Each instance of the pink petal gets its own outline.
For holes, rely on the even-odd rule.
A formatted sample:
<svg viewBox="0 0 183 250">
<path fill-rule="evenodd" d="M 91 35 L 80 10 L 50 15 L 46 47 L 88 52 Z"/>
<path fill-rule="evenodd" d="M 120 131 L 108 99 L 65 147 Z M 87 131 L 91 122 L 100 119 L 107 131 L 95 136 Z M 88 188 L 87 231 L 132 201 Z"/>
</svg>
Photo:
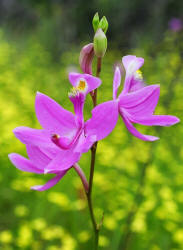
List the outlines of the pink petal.
<svg viewBox="0 0 183 250">
<path fill-rule="evenodd" d="M 130 89 L 131 85 L 131 81 L 134 74 L 144 63 L 144 59 L 142 58 L 131 55 L 127 55 L 129 56 L 125 56 L 122 58 L 122 62 L 126 71 L 126 74 L 124 86 L 123 93 L 128 93 Z"/>
<path fill-rule="evenodd" d="M 74 152 L 83 153 L 84 153 L 88 152 L 90 148 L 91 148 L 95 141 L 96 143 L 97 139 L 96 135 L 85 136 L 84 133 L 82 133 L 79 138 L 79 139 L 78 143 L 74 149 Z"/>
<path fill-rule="evenodd" d="M 117 92 L 119 87 L 121 83 L 121 75 L 119 67 L 116 67 L 114 75 L 113 84 L 113 99 L 116 99 L 117 97 Z"/>
<path fill-rule="evenodd" d="M 134 107 L 142 103 L 154 93 L 159 92 L 160 86 L 158 85 L 151 85 L 142 88 L 134 92 L 132 92 L 125 94 L 120 94 L 119 99 L 119 106 L 123 108 L 129 108 Z"/>
<path fill-rule="evenodd" d="M 82 127 L 84 122 L 83 111 L 85 99 L 85 94 L 81 92 L 79 92 L 75 95 L 69 94 L 69 97 L 74 106 L 74 109 L 76 116 L 75 115 L 76 123 L 77 127 Z"/>
<path fill-rule="evenodd" d="M 93 43 L 92 43 L 85 45 L 82 49 L 80 53 L 79 61 L 81 69 L 82 69 L 83 73 L 89 74 L 92 75 L 92 63 L 94 56 L 94 48 Z"/>
<path fill-rule="evenodd" d="M 21 126 L 23 127 L 18 127 L 13 130 L 14 133 L 17 139 L 18 138 L 22 143 L 27 144 L 29 144 L 34 145 L 46 147 L 53 147 L 51 148 L 57 147 L 52 143 L 51 138 L 51 136 L 49 132 L 44 130 L 28 128 L 29 127 L 25 127 Z"/>
<path fill-rule="evenodd" d="M 146 85 L 143 80 L 144 79 L 136 79 L 136 77 L 132 77 L 130 85 L 129 92 L 133 92 L 145 87 Z"/>
<path fill-rule="evenodd" d="M 133 55 L 128 55 L 126 56 L 125 56 L 122 58 L 122 62 L 127 73 L 128 72 L 130 74 L 132 74 L 136 72 L 144 63 L 144 59 L 140 57 L 137 57 Z"/>
<path fill-rule="evenodd" d="M 154 141 L 160 139 L 157 137 L 146 135 L 141 134 L 132 124 L 127 117 L 123 115 L 122 118 L 127 128 L 131 134 L 140 139 L 146 141 Z"/>
<path fill-rule="evenodd" d="M 88 74 L 71 73 L 69 75 L 69 80 L 74 87 L 77 87 L 78 83 L 79 83 L 80 79 L 84 79 L 86 82 L 88 86 L 87 87 L 86 94 L 87 94 L 93 90 L 99 87 L 101 83 L 101 80 L 99 78 L 92 76 Z"/>
<path fill-rule="evenodd" d="M 175 124 L 179 122 L 180 121 L 177 117 L 168 115 L 153 115 L 152 116 L 141 118 L 142 117 L 138 118 L 133 119 L 132 117 L 134 123 L 138 123 L 144 125 L 150 126 L 154 125 L 159 126 L 170 126 Z"/>
<path fill-rule="evenodd" d="M 97 139 L 97 141 L 100 140 L 104 138 L 111 133 L 115 126 L 117 122 L 118 118 L 118 102 L 116 101 L 110 101 L 97 105 L 92 111 L 92 118 L 85 123 L 85 133 L 87 136 L 90 135 L 96 135 Z"/>
<path fill-rule="evenodd" d="M 73 149 L 69 149 L 71 150 L 63 150 L 47 165 L 44 172 L 47 173 L 52 173 L 69 169 L 75 163 L 79 161 L 81 154 L 82 153 L 74 152 Z"/>
<path fill-rule="evenodd" d="M 61 150 L 58 146 L 54 146 L 56 147 L 51 148 L 53 147 L 41 147 L 41 151 L 45 154 L 51 159 L 55 158 L 56 156 Z"/>
<path fill-rule="evenodd" d="M 43 94 L 38 92 L 36 97 L 35 108 L 37 117 L 42 127 L 50 131 L 53 133 L 63 134 L 75 129 L 76 125 L 75 124 L 75 119 L 74 115 L 70 112 L 61 107 L 59 104 L 49 97 Z"/>
<path fill-rule="evenodd" d="M 32 190 L 40 191 L 44 191 L 52 187 L 58 183 L 66 173 L 68 171 L 63 171 L 61 174 L 57 175 L 48 181 L 46 184 L 42 185 L 36 185 L 31 187 Z"/>
<path fill-rule="evenodd" d="M 32 163 L 38 166 L 40 167 L 38 168 L 44 169 L 47 164 L 48 166 L 48 164 L 51 160 L 52 159 L 48 157 L 39 147 L 30 145 L 26 145 L 27 153 L 29 158 Z"/>
<path fill-rule="evenodd" d="M 44 171 L 38 168 L 29 160 L 20 155 L 15 153 L 12 153 L 8 155 L 8 156 L 10 160 L 16 168 L 17 168 L 22 171 L 35 173 L 38 174 L 42 174 L 43 172 Z"/>
<path fill-rule="evenodd" d="M 130 108 L 125 108 L 125 109 L 130 115 L 134 117 L 134 118 L 139 117 L 149 116 L 153 114 L 156 106 L 157 105 L 160 93 L 160 91 L 159 87 L 158 87 L 153 90 L 153 91 L 146 99 L 142 98 L 142 102 L 138 102 L 138 101 L 135 103 L 134 101 L 134 106 L 128 107 Z M 137 105 L 135 104 L 137 103 Z"/>
</svg>

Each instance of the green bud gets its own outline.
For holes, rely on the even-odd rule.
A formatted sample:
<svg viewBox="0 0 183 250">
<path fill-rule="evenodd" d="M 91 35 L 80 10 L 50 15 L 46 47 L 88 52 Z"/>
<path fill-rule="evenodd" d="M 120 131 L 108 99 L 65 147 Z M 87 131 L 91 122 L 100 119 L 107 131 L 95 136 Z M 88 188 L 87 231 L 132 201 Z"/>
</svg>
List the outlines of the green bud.
<svg viewBox="0 0 183 250">
<path fill-rule="evenodd" d="M 107 39 L 105 33 L 101 30 L 103 29 L 99 28 L 96 33 L 94 37 L 94 51 L 96 56 L 99 57 L 103 57 L 105 54 L 107 47 Z"/>
<path fill-rule="evenodd" d="M 94 31 L 95 33 L 97 31 L 99 24 L 99 17 L 98 12 L 94 15 L 92 23 Z"/>
<path fill-rule="evenodd" d="M 104 32 L 105 34 L 107 32 L 108 26 L 108 22 L 105 16 L 103 16 L 102 19 L 101 19 L 98 27 L 102 29 Z"/>
</svg>

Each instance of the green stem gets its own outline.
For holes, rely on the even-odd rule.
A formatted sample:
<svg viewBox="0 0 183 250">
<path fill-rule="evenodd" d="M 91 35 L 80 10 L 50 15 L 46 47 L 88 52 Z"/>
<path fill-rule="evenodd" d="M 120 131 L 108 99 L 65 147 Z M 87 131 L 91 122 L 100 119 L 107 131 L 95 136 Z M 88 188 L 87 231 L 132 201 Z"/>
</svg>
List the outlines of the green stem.
<svg viewBox="0 0 183 250">
<path fill-rule="evenodd" d="M 96 221 L 93 209 L 92 199 L 90 195 L 89 197 L 87 194 L 88 205 L 91 219 L 92 223 L 95 236 L 95 250 L 99 249 L 98 248 L 99 232 L 100 229 L 97 224 Z"/>
<path fill-rule="evenodd" d="M 95 236 L 95 250 L 97 250 L 98 249 L 99 233 L 102 222 L 98 225 L 96 221 L 93 209 L 92 198 L 92 193 L 93 181 L 95 165 L 96 154 L 97 146 L 97 142 L 95 142 L 92 147 L 91 150 L 91 159 L 90 170 L 89 185 L 88 192 L 86 192 L 88 204 L 90 215 L 92 223 Z M 97 61 L 97 67 L 96 76 L 99 77 L 101 70 L 102 58 L 98 58 Z M 93 93 L 92 98 L 94 108 L 97 104 L 97 88 Z"/>
<path fill-rule="evenodd" d="M 97 64 L 96 77 L 99 77 L 100 75 L 102 63 L 102 58 L 97 58 Z M 94 108 L 97 104 L 97 89 L 95 89 L 91 96 L 92 96 L 93 104 Z"/>
<path fill-rule="evenodd" d="M 86 178 L 84 173 L 80 167 L 76 162 L 73 166 L 73 167 L 79 176 L 83 184 L 84 189 L 86 193 L 88 192 L 89 188 L 89 186 Z"/>
</svg>

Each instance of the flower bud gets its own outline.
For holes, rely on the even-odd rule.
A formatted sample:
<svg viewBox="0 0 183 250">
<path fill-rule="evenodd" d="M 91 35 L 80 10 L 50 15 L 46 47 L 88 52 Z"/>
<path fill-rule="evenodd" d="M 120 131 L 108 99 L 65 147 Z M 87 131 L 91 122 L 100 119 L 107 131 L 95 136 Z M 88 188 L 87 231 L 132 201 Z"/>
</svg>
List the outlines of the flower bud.
<svg viewBox="0 0 183 250">
<path fill-rule="evenodd" d="M 103 16 L 102 19 L 101 19 L 98 27 L 101 28 L 104 32 L 106 34 L 108 27 L 108 22 L 105 16 Z"/>
<path fill-rule="evenodd" d="M 94 37 L 94 51 L 96 56 L 99 57 L 103 57 L 105 54 L 107 47 L 107 39 L 104 33 L 101 28 L 99 28 L 96 33 Z"/>
<path fill-rule="evenodd" d="M 86 45 L 82 48 L 82 49 L 80 53 L 79 62 L 81 68 L 83 72 L 84 73 L 92 75 L 92 63 L 94 55 L 94 48 L 93 43 L 91 43 Z"/>
<path fill-rule="evenodd" d="M 92 23 L 94 31 L 95 33 L 97 31 L 99 24 L 99 17 L 98 12 L 94 15 Z"/>
</svg>

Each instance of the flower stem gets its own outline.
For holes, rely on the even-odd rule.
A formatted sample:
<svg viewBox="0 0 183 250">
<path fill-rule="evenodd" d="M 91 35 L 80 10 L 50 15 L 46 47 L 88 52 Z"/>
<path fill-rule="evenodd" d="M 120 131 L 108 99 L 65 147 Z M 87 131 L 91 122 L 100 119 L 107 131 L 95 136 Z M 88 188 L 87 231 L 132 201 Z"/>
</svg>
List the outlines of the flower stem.
<svg viewBox="0 0 183 250">
<path fill-rule="evenodd" d="M 88 205 L 91 219 L 95 235 L 95 248 L 93 249 L 97 250 L 98 248 L 99 232 L 100 229 L 97 224 L 95 218 L 93 210 L 93 206 L 91 196 L 88 196 L 87 194 Z"/>
<path fill-rule="evenodd" d="M 80 178 L 82 182 L 86 193 L 88 192 L 89 188 L 88 182 L 86 178 L 84 173 L 80 167 L 76 162 L 73 166 L 73 167 L 76 171 Z"/>
<path fill-rule="evenodd" d="M 96 250 L 98 249 L 98 245 L 99 227 L 97 225 L 94 214 L 93 209 L 92 201 L 91 196 L 92 186 L 94 170 L 95 156 L 94 151 L 97 151 L 92 149 L 92 153 L 93 157 L 91 159 L 91 165 L 94 166 L 90 169 L 92 169 L 92 174 L 90 174 L 90 184 L 88 184 L 88 182 L 86 178 L 84 173 L 80 167 L 77 163 L 73 164 L 73 167 L 79 176 L 82 182 L 87 198 L 90 214 L 94 230 L 95 234 L 95 248 Z"/>
<path fill-rule="evenodd" d="M 90 174 L 89 183 L 89 187 L 87 195 L 88 204 L 90 213 L 91 220 L 92 222 L 95 235 L 95 249 L 97 250 L 98 248 L 99 231 L 100 229 L 97 224 L 96 221 L 94 214 L 92 200 L 92 194 L 93 180 L 94 174 L 95 160 L 96 156 L 97 142 L 92 146 L 91 151 L 91 157 Z"/>
<path fill-rule="evenodd" d="M 100 57 L 98 58 L 97 59 L 97 64 L 96 77 L 99 77 L 101 70 L 102 62 L 102 58 Z"/>
<path fill-rule="evenodd" d="M 99 249 L 98 248 L 99 234 L 100 228 L 102 224 L 103 219 L 100 224 L 97 224 L 94 213 L 93 209 L 92 198 L 92 192 L 93 182 L 95 163 L 97 146 L 97 142 L 95 142 L 92 147 L 91 150 L 91 158 L 90 171 L 89 184 L 89 188 L 87 194 L 86 192 L 87 197 L 88 205 L 91 219 L 95 236 L 95 250 Z M 96 76 L 99 77 L 101 70 L 102 58 L 97 58 L 97 65 Z M 93 104 L 94 108 L 97 104 L 97 88 L 92 95 Z"/>
<path fill-rule="evenodd" d="M 97 58 L 97 64 L 96 77 L 99 77 L 100 75 L 102 63 L 102 58 Z M 97 89 L 95 89 L 91 94 L 92 99 L 93 103 L 94 108 L 97 104 Z"/>
</svg>

